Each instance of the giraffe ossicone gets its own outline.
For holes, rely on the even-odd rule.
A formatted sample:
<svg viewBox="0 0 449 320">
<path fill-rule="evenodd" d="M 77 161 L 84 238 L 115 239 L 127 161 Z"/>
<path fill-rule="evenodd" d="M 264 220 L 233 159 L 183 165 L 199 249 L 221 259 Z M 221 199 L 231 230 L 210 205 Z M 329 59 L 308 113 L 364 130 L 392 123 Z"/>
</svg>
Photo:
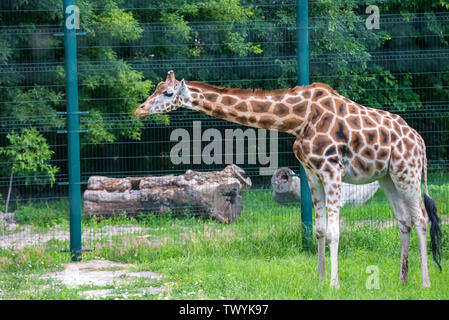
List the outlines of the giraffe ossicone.
<svg viewBox="0 0 449 320">
<path fill-rule="evenodd" d="M 388 199 L 398 223 L 401 236 L 401 253 L 400 282 L 408 280 L 408 255 L 411 228 L 415 226 L 419 241 L 421 265 L 421 283 L 424 288 L 430 286 L 427 262 L 427 223 L 431 221 L 431 247 L 434 260 L 440 268 L 441 250 L 441 231 L 435 201 L 429 196 L 427 188 L 427 163 L 425 143 L 417 131 L 412 128 L 399 116 L 388 112 L 363 106 L 342 96 L 328 85 L 321 83 L 287 89 L 271 90 L 224 88 L 196 81 L 176 80 L 174 72 L 169 70 L 166 80 L 158 84 L 154 92 L 134 113 L 140 118 L 145 118 L 152 114 L 169 112 L 182 106 L 208 115 L 251 127 L 276 130 L 294 135 L 296 139 L 293 145 L 293 153 L 305 168 L 312 196 L 315 218 L 314 232 L 318 243 L 318 272 L 321 278 L 326 278 L 325 263 L 325 240 L 329 242 L 331 263 L 331 286 L 339 287 L 338 270 L 339 216 L 342 193 L 342 182 L 357 184 L 369 183 L 377 180 Z M 424 178 L 424 203 L 421 197 L 421 174 Z"/>
</svg>

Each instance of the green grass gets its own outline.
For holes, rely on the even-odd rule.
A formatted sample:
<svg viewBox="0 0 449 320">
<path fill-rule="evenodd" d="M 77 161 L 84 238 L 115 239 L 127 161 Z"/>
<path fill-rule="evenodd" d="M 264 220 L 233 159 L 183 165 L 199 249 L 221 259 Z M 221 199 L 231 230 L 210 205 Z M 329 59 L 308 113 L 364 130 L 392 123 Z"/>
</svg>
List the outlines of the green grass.
<svg viewBox="0 0 449 320">
<path fill-rule="evenodd" d="M 303 250 L 302 245 L 299 205 L 282 206 L 274 202 L 269 191 L 251 191 L 244 195 L 244 211 L 237 221 L 228 225 L 205 219 L 148 216 L 138 220 L 119 217 L 113 220 L 83 220 L 83 229 L 92 228 L 100 229 L 105 226 L 131 225 L 150 228 L 143 233 L 148 237 L 141 237 L 141 232 L 112 235 L 113 242 L 89 241 L 83 245 L 94 251 L 84 253 L 84 260 L 100 258 L 121 262 L 132 263 L 139 270 L 149 270 L 167 275 L 163 281 L 145 282 L 141 280 L 125 285 L 117 290 L 132 292 L 146 286 L 163 286 L 172 288 L 158 295 L 145 295 L 139 299 L 362 299 L 449 299 L 449 244 L 449 226 L 444 225 L 443 272 L 440 272 L 429 255 L 429 269 L 432 285 L 431 289 L 420 289 L 419 249 L 415 232 L 412 233 L 409 267 L 409 284 L 398 285 L 399 274 L 400 240 L 397 227 L 381 230 L 364 226 L 343 231 L 340 239 L 339 264 L 340 290 L 329 289 L 329 256 L 327 247 L 327 259 L 328 281 L 319 281 L 316 270 L 316 247 L 309 252 Z M 40 277 L 43 273 L 62 269 L 62 264 L 70 261 L 69 255 L 58 250 L 68 248 L 68 242 L 53 240 L 44 247 L 32 247 L 19 250 L 0 250 L 0 299 L 80 299 L 76 289 L 70 289 Z M 21 206 L 18 210 L 22 221 L 39 226 L 53 226 L 51 215 L 58 223 L 66 225 L 67 202 L 62 201 L 49 204 L 42 203 L 31 206 Z M 344 208 L 340 214 L 351 221 L 358 219 L 392 219 L 392 212 L 380 192 L 362 208 Z M 431 186 L 431 195 L 438 197 L 439 215 L 447 214 L 445 186 Z M 366 284 L 368 278 L 367 267 L 378 266 L 380 289 L 367 289 Z M 46 212 L 41 222 L 39 212 Z"/>
<path fill-rule="evenodd" d="M 23 224 L 27 224 L 44 228 L 54 226 L 63 223 L 68 223 L 69 219 L 68 210 L 69 205 L 67 199 L 63 199 L 49 202 L 47 201 L 41 201 L 31 202 L 24 205 L 19 206 L 15 213 L 15 218 L 18 223 Z"/>
</svg>

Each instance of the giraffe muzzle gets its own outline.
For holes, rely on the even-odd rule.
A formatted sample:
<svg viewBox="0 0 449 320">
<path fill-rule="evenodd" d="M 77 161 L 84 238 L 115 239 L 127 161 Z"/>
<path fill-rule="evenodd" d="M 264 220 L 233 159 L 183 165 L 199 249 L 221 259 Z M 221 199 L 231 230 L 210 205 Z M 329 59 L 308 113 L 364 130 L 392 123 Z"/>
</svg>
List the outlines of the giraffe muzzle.
<svg viewBox="0 0 449 320">
<path fill-rule="evenodd" d="M 149 112 L 144 109 L 143 106 L 139 106 L 136 110 L 134 114 L 135 114 L 138 118 L 143 119 L 147 118 L 149 116 Z"/>
</svg>

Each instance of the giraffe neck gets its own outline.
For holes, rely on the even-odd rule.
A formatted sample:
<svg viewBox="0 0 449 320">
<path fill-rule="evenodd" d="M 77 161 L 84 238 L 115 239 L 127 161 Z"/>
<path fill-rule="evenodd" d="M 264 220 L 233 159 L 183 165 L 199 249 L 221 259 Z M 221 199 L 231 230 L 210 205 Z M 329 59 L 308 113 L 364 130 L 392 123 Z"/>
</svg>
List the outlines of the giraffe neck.
<svg viewBox="0 0 449 320">
<path fill-rule="evenodd" d="M 307 117 L 310 112 L 311 98 L 311 90 L 306 87 L 296 87 L 292 89 L 285 89 L 269 91 L 246 89 L 226 88 L 218 87 L 200 82 L 187 82 L 187 87 L 191 98 L 184 104 L 187 108 L 199 111 L 214 117 L 251 127 L 276 130 L 289 133 L 298 136 L 305 125 Z"/>
</svg>

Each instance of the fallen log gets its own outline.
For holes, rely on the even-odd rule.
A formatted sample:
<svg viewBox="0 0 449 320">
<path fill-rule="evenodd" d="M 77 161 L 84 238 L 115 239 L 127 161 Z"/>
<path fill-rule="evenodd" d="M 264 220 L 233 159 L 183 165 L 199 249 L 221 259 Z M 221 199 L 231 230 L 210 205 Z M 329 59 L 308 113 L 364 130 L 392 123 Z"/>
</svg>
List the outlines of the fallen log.
<svg viewBox="0 0 449 320">
<path fill-rule="evenodd" d="M 292 175 L 296 174 L 289 168 L 283 167 L 276 170 L 273 175 L 271 181 L 273 189 L 272 193 L 274 200 L 281 204 L 286 204 L 299 202 L 301 201 L 300 188 L 300 178 Z M 362 185 L 355 185 L 344 183 L 342 183 L 342 206 L 346 205 L 359 206 L 367 202 L 375 194 L 379 187 L 379 185 L 377 181 L 371 183 Z"/>
<path fill-rule="evenodd" d="M 244 170 L 235 165 L 230 165 L 221 171 L 201 172 L 188 170 L 182 175 L 153 176 L 125 178 L 111 178 L 100 176 L 93 176 L 89 178 L 88 186 L 84 194 L 84 214 L 88 217 L 109 217 L 118 215 L 125 212 L 127 216 L 138 216 L 143 213 L 160 214 L 170 212 L 177 214 L 188 214 L 209 216 L 223 223 L 230 223 L 238 217 L 243 209 L 241 194 L 251 187 L 251 178 L 243 178 Z"/>
</svg>

